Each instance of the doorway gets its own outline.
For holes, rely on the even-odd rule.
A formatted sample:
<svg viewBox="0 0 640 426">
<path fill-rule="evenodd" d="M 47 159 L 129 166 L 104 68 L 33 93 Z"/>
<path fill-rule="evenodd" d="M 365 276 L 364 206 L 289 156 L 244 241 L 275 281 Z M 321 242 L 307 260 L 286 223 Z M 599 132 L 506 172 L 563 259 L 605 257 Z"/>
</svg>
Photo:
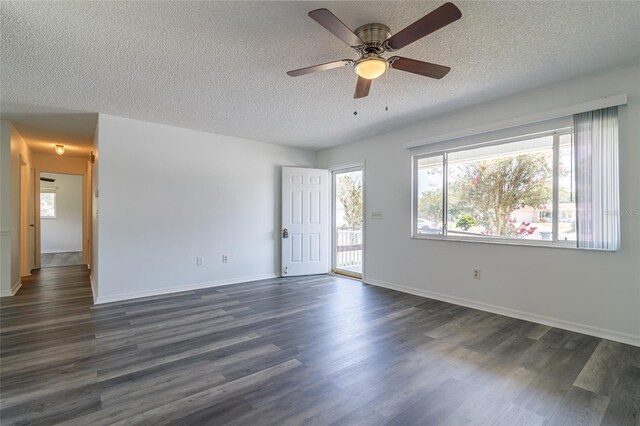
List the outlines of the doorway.
<svg viewBox="0 0 640 426">
<path fill-rule="evenodd" d="M 335 170 L 333 172 L 333 272 L 355 278 L 362 279 L 364 262 L 363 227 L 363 179 L 364 175 L 362 165 Z"/>
<path fill-rule="evenodd" d="M 40 173 L 40 227 L 41 267 L 48 267 L 74 265 L 84 265 L 83 256 L 83 179 L 81 175 L 50 173 Z"/>
</svg>

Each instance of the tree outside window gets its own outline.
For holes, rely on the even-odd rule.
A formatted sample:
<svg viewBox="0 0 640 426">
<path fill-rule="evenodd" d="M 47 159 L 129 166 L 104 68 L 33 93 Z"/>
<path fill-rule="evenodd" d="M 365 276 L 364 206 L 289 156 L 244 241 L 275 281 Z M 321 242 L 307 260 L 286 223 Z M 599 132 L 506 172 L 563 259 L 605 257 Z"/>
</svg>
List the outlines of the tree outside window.
<svg viewBox="0 0 640 426">
<path fill-rule="evenodd" d="M 342 205 L 344 210 L 343 217 L 344 221 L 348 227 L 358 227 L 362 226 L 362 191 L 361 172 L 355 173 L 346 173 L 338 176 L 336 186 L 337 198 Z"/>
<path fill-rule="evenodd" d="M 449 186 L 449 198 L 450 210 L 457 211 L 455 226 L 459 223 L 464 230 L 480 225 L 482 234 L 495 236 L 520 237 L 531 235 L 539 228 L 533 224 L 534 217 L 520 220 L 514 216 L 515 210 L 529 208 L 536 211 L 546 211 L 552 204 L 552 151 L 542 153 L 532 153 L 478 161 L 465 162 L 450 167 L 451 184 Z"/>
</svg>

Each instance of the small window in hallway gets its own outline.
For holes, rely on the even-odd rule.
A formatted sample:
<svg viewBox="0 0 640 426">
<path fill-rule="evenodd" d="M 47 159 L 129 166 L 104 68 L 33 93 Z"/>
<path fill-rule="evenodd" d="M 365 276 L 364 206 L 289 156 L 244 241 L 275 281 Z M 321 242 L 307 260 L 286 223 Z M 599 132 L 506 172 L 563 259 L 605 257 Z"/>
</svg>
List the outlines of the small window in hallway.
<svg viewBox="0 0 640 426">
<path fill-rule="evenodd" d="M 55 189 L 43 188 L 42 187 L 40 195 L 40 214 L 41 218 L 56 218 L 56 196 Z"/>
</svg>

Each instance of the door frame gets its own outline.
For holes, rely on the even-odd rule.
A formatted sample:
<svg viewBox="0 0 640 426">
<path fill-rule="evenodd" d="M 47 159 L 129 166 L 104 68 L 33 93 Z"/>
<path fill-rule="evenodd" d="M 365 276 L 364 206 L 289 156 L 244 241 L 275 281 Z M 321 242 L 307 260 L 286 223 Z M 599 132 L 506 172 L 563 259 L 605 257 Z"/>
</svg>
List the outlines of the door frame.
<svg viewBox="0 0 640 426">
<path fill-rule="evenodd" d="M 35 178 L 36 172 L 33 164 L 29 163 L 21 153 L 19 157 L 20 163 L 19 183 L 20 203 L 20 277 L 30 276 L 33 269 L 36 269 L 36 187 Z M 29 217 L 29 203 L 32 202 L 32 217 Z"/>
<path fill-rule="evenodd" d="M 366 233 L 366 220 L 367 216 L 366 209 L 366 173 L 365 160 L 357 162 L 338 164 L 328 168 L 331 174 L 331 198 L 330 202 L 331 214 L 331 273 L 349 277 L 365 281 L 365 273 Z M 342 270 L 336 269 L 336 245 L 337 241 L 336 226 L 336 174 L 352 171 L 358 171 L 362 171 L 362 271 L 361 276 Z"/>
<path fill-rule="evenodd" d="M 48 174 L 56 174 L 80 176 L 82 180 L 81 193 L 82 191 L 82 214 L 81 218 L 82 236 L 82 255 L 84 264 L 90 269 L 90 255 L 88 250 L 91 245 L 89 220 L 90 202 L 91 181 L 88 178 L 87 172 L 73 171 L 69 172 L 60 170 L 50 167 L 43 167 L 36 170 L 36 181 L 35 190 L 37 202 L 34 206 L 36 221 L 36 233 L 35 237 L 36 245 L 35 251 L 36 269 L 41 269 L 41 233 L 40 200 L 41 181 L 40 178 L 43 173 Z"/>
</svg>

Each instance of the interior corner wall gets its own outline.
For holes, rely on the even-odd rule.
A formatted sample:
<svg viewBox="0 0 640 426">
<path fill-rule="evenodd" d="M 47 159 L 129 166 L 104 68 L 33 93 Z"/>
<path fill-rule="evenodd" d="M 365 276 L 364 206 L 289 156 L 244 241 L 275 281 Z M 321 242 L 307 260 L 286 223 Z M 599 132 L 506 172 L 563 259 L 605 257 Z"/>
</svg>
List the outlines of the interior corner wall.
<svg viewBox="0 0 640 426">
<path fill-rule="evenodd" d="M 98 303 L 273 277 L 280 273 L 280 183 L 281 166 L 314 166 L 316 157 L 314 152 L 197 131 L 99 114 L 99 186 L 99 238 L 96 251 L 99 267 Z M 222 263 L 222 254 L 228 255 L 228 263 Z M 202 257 L 202 265 L 196 265 L 196 257 Z"/>
<path fill-rule="evenodd" d="M 99 259 L 99 250 L 98 246 L 99 236 L 98 200 L 99 196 L 99 139 L 100 115 L 98 115 L 93 143 L 94 162 L 89 164 L 90 176 L 90 215 L 91 219 L 90 242 L 90 250 L 89 263 L 91 270 L 91 283 L 94 302 L 97 302 L 99 275 L 98 277 Z"/>
<path fill-rule="evenodd" d="M 365 280 L 369 283 L 531 320 L 625 342 L 640 345 L 640 190 L 640 64 L 591 76 L 522 95 L 434 118 L 391 133 L 318 152 L 318 166 L 323 167 L 365 160 L 366 212 L 384 211 L 384 220 L 366 220 Z M 415 239 L 410 238 L 411 218 L 411 158 L 421 150 L 403 150 L 403 143 L 502 120 L 574 104 L 620 93 L 628 94 L 628 105 L 620 107 L 620 183 L 622 248 L 615 253 L 578 250 Z M 471 279 L 474 267 L 482 270 L 482 280 Z"/>
<path fill-rule="evenodd" d="M 0 296 L 6 296 L 11 295 L 11 288 L 13 283 L 11 279 L 11 265 L 12 261 L 11 238 L 12 210 L 11 192 L 11 123 L 4 120 L 0 122 Z"/>
</svg>

